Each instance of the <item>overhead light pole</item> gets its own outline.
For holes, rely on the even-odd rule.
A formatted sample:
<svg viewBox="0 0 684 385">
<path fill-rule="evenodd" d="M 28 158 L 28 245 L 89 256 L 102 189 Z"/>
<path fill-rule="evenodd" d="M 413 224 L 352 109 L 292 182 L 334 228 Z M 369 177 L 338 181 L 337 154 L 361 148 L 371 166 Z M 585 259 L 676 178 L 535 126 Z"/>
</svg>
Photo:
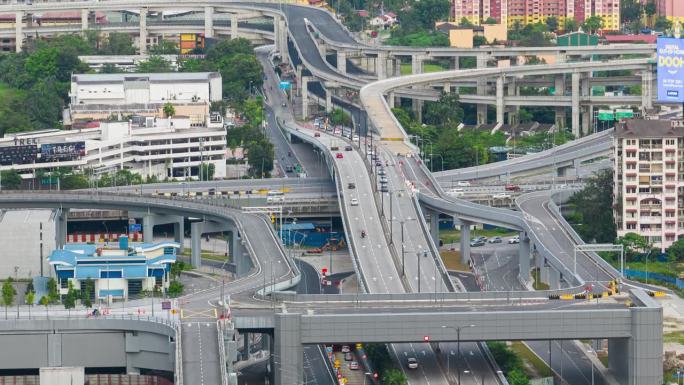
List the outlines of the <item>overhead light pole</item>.
<svg viewBox="0 0 684 385">
<path fill-rule="evenodd" d="M 471 325 L 461 326 L 455 326 L 457 327 L 444 325 L 440 326 L 445 329 L 451 329 L 456 330 L 457 334 L 457 359 L 456 357 L 457 363 L 457 385 L 461 385 L 461 380 L 460 361 L 461 357 L 460 342 L 460 335 L 461 329 L 466 328 L 471 328 L 476 326 L 472 324 Z"/>
</svg>

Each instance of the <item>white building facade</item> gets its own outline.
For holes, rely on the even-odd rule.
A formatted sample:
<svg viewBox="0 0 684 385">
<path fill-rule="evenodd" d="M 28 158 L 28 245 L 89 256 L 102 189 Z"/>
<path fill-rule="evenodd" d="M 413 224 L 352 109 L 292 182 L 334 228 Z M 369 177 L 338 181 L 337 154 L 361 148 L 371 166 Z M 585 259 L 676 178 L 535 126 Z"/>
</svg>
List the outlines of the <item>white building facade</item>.
<svg viewBox="0 0 684 385">
<path fill-rule="evenodd" d="M 99 127 L 70 130 L 49 130 L 34 132 L 9 134 L 0 140 L 0 170 L 14 169 L 28 177 L 35 175 L 37 170 L 49 171 L 59 167 L 67 167 L 82 171 L 90 169 L 97 175 L 115 172 L 124 168 L 144 176 L 155 176 L 160 179 L 170 178 L 175 179 L 199 178 L 200 165 L 214 164 L 214 178 L 223 178 L 226 174 L 226 130 L 220 117 L 209 118 L 204 126 L 195 126 L 188 117 L 178 117 L 162 119 L 149 117 L 126 121 L 99 122 Z"/>
<path fill-rule="evenodd" d="M 636 233 L 647 238 L 650 243 L 663 251 L 684 234 L 684 177 L 680 165 L 684 148 L 684 127 L 676 127 L 677 122 L 662 120 L 629 120 L 619 124 L 616 129 L 615 142 L 614 211 L 618 237 L 629 233 Z"/>
</svg>

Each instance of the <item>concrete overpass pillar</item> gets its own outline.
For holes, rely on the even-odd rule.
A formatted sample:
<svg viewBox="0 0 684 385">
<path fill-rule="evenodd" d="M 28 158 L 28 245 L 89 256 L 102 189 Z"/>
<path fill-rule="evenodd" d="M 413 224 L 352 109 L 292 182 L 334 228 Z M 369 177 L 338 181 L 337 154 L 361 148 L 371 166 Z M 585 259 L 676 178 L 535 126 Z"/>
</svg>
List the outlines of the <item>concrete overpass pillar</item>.
<svg viewBox="0 0 684 385">
<path fill-rule="evenodd" d="M 146 243 L 154 243 L 153 229 L 155 225 L 154 214 L 148 214 L 143 217 L 143 241 Z"/>
<path fill-rule="evenodd" d="M 301 78 L 302 112 L 302 117 L 305 121 L 308 116 L 308 83 L 311 77 L 305 76 Z"/>
<path fill-rule="evenodd" d="M 239 25 L 238 14 L 236 13 L 232 13 L 231 16 L 230 27 L 231 25 L 230 39 L 235 39 L 239 37 Z"/>
<path fill-rule="evenodd" d="M 275 385 L 292 385 L 302 383 L 304 370 L 303 365 L 303 347 L 301 343 L 301 314 L 280 313 L 275 315 L 274 349 L 275 363 L 274 367 L 275 381 Z"/>
<path fill-rule="evenodd" d="M 419 123 L 422 123 L 422 116 L 423 100 L 417 99 L 413 98 L 415 99 L 412 99 L 412 108 L 414 115 L 416 119 Z"/>
<path fill-rule="evenodd" d="M 185 218 L 181 217 L 178 221 L 173 224 L 174 234 L 174 241 L 180 244 L 180 247 L 178 251 L 180 255 L 181 254 L 182 254 L 184 250 L 184 219 Z"/>
<path fill-rule="evenodd" d="M 347 60 L 347 56 L 345 51 L 341 50 L 337 50 L 336 52 L 337 58 L 337 68 L 340 72 L 345 73 L 347 72 L 346 68 Z"/>
<path fill-rule="evenodd" d="M 518 96 L 519 92 L 519 88 L 516 79 L 513 77 L 506 79 L 507 83 L 507 96 Z M 508 125 L 514 125 L 518 123 L 519 110 L 519 106 L 507 106 L 508 112 Z"/>
<path fill-rule="evenodd" d="M 66 243 L 66 241 L 68 234 L 67 229 L 68 217 L 69 209 L 63 209 L 63 208 L 56 211 L 55 221 L 56 229 L 55 233 L 56 249 L 62 249 Z"/>
<path fill-rule="evenodd" d="M 549 268 L 548 272 L 549 274 L 549 285 L 552 290 L 560 289 L 561 285 L 561 275 L 559 271 L 553 268 Z"/>
<path fill-rule="evenodd" d="M 429 211 L 428 213 L 430 217 L 430 233 L 434 243 L 438 248 L 439 246 L 439 213 L 435 211 Z"/>
<path fill-rule="evenodd" d="M 412 60 L 412 74 L 419 74 L 423 73 L 423 56 L 419 54 L 415 54 L 411 56 Z"/>
<path fill-rule="evenodd" d="M 394 76 L 401 76 L 401 59 L 398 58 L 394 60 L 393 71 L 394 69 Z"/>
<path fill-rule="evenodd" d="M 587 105 L 580 108 L 582 119 L 582 136 L 588 135 L 592 131 L 593 115 L 593 106 Z M 580 97 L 584 97 L 591 96 L 591 86 L 590 81 L 591 73 L 589 73 L 589 76 L 584 76 L 581 82 L 581 90 Z"/>
<path fill-rule="evenodd" d="M 453 59 L 452 63 L 452 69 L 455 70 L 459 70 L 460 68 L 460 58 L 459 56 L 455 56 Z"/>
<path fill-rule="evenodd" d="M 204 11 L 204 31 L 205 37 L 212 38 L 214 37 L 214 28 L 213 26 L 214 8 L 210 6 L 205 6 Z M 232 29 L 232 23 L 231 26 Z"/>
<path fill-rule="evenodd" d="M 503 124 L 504 122 L 505 113 L 504 90 L 504 84 L 505 80 L 504 76 L 499 76 L 496 80 L 496 122 Z"/>
<path fill-rule="evenodd" d="M 377 76 L 379 80 L 387 78 L 387 64 L 388 56 L 386 52 L 384 51 L 380 51 L 377 56 L 376 59 L 376 70 Z"/>
<path fill-rule="evenodd" d="M 573 72 L 571 76 L 571 125 L 572 133 L 576 138 L 580 137 L 580 84 L 581 74 L 578 72 Z"/>
<path fill-rule="evenodd" d="M 200 221 L 201 222 L 191 222 L 191 265 L 196 268 L 201 266 L 201 241 L 204 223 Z"/>
<path fill-rule="evenodd" d="M 519 236 L 520 240 L 519 247 L 519 277 L 522 282 L 529 282 L 530 278 L 530 260 L 531 256 L 530 247 L 530 239 L 527 237 L 525 232 L 520 232 Z"/>
<path fill-rule="evenodd" d="M 395 96 L 394 92 L 389 92 L 387 96 L 387 102 L 390 108 L 394 108 L 395 106 Z"/>
<path fill-rule="evenodd" d="M 23 33 L 23 23 L 24 11 L 17 11 L 15 14 L 15 46 L 16 52 L 21 52 L 23 47 L 23 42 L 24 38 Z"/>
<path fill-rule="evenodd" d="M 469 221 L 461 220 L 460 235 L 460 242 L 461 264 L 468 265 L 470 258 L 470 230 L 473 223 Z"/>
<path fill-rule="evenodd" d="M 139 11 L 139 53 L 142 55 L 147 53 L 147 24 L 146 20 L 147 12 L 147 8 L 141 8 Z"/>
<path fill-rule="evenodd" d="M 476 68 L 486 68 L 487 66 L 488 60 L 488 56 L 485 54 L 480 54 L 476 56 Z"/>
<path fill-rule="evenodd" d="M 245 361 L 249 359 L 249 346 L 250 348 L 249 339 L 250 335 L 248 332 L 244 332 L 246 333 L 243 333 L 243 342 L 242 359 Z"/>
<path fill-rule="evenodd" d="M 554 80 L 555 96 L 563 96 L 565 93 L 565 78 L 564 74 L 557 74 Z M 566 118 L 565 107 L 556 107 L 555 116 L 555 123 L 558 129 L 563 129 L 566 127 Z"/>
<path fill-rule="evenodd" d="M 302 78 L 301 80 L 302 76 L 303 66 L 300 64 L 296 66 L 296 82 L 297 92 L 297 96 L 301 96 Z"/>
<path fill-rule="evenodd" d="M 89 14 L 89 10 L 87 9 L 82 9 L 81 12 L 81 27 L 82 31 L 84 31 L 88 30 L 88 24 Z"/>
<path fill-rule="evenodd" d="M 325 105 L 326 113 L 328 113 L 332 112 L 333 108 L 332 99 L 332 91 L 329 86 L 325 86 L 325 93 L 326 101 Z"/>
<path fill-rule="evenodd" d="M 558 64 L 567 62 L 567 53 L 562 52 L 558 52 L 556 56 L 556 63 L 558 63 Z"/>
<path fill-rule="evenodd" d="M 642 108 L 647 109 L 652 108 L 653 92 L 652 88 L 653 84 L 653 75 L 650 70 L 646 70 L 641 72 L 642 78 Z"/>
<path fill-rule="evenodd" d="M 280 45 L 282 48 L 281 55 L 283 62 L 289 63 L 289 57 L 287 39 L 287 27 L 285 19 L 278 19 L 279 26 L 279 34 L 278 38 L 281 40 Z M 237 27 L 236 28 L 236 36 L 237 38 Z"/>
</svg>

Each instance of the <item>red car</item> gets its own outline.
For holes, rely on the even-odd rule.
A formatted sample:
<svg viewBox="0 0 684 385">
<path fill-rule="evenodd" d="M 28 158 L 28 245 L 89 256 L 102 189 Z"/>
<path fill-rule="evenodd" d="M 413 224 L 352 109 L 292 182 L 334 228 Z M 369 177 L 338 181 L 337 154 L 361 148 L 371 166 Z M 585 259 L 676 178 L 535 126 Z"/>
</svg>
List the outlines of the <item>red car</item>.
<svg viewBox="0 0 684 385">
<path fill-rule="evenodd" d="M 343 154 L 341 153 L 337 153 L 336 156 L 336 158 L 340 159 L 343 158 Z"/>
<path fill-rule="evenodd" d="M 512 184 L 508 184 L 505 186 L 505 190 L 508 191 L 520 191 L 521 188 L 519 186 Z"/>
</svg>

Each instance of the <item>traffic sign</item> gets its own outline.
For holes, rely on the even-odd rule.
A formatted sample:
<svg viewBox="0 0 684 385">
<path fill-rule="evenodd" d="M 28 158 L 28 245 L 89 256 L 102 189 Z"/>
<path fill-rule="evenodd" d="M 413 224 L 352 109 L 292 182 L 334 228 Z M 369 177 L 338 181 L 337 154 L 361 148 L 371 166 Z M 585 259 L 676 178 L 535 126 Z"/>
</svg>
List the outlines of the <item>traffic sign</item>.
<svg viewBox="0 0 684 385">
<path fill-rule="evenodd" d="M 281 81 L 279 84 L 279 88 L 283 90 L 286 90 L 291 88 L 291 83 L 287 81 Z"/>
<path fill-rule="evenodd" d="M 162 310 L 170 310 L 171 308 L 171 301 L 162 301 Z"/>
<path fill-rule="evenodd" d="M 138 232 L 142 231 L 142 225 L 140 224 L 130 224 L 129 227 L 129 232 Z"/>
</svg>

